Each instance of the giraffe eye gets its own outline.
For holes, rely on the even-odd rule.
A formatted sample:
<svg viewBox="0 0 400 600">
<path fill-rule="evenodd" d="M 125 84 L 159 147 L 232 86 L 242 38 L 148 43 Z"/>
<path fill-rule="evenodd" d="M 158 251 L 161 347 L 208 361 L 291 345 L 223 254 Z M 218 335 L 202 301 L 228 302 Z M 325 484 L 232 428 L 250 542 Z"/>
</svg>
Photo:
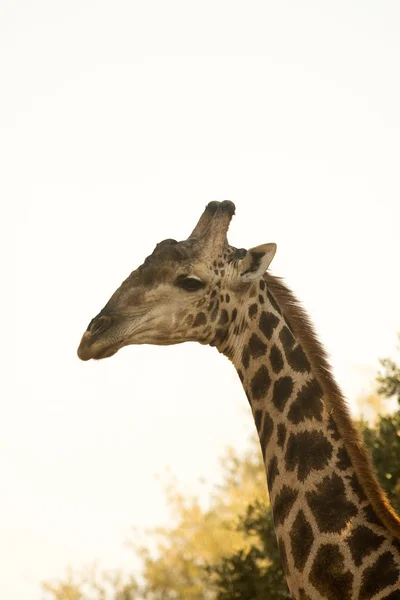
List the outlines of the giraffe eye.
<svg viewBox="0 0 400 600">
<path fill-rule="evenodd" d="M 176 281 L 176 285 L 188 291 L 196 291 L 200 289 L 205 287 L 205 283 L 203 281 L 196 277 L 181 275 Z"/>
</svg>

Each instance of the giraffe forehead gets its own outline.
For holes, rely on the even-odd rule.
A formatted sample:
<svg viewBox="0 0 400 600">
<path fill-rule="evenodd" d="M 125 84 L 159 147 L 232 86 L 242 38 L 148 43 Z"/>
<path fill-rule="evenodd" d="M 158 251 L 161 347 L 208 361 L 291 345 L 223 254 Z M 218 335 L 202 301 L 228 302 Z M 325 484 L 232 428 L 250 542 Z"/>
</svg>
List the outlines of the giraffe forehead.
<svg viewBox="0 0 400 600">
<path fill-rule="evenodd" d="M 236 259 L 242 258 L 246 253 L 246 249 L 238 249 L 229 245 L 226 246 L 222 254 L 215 255 L 205 254 L 202 251 L 198 240 L 189 239 L 184 241 L 178 242 L 172 239 L 166 239 L 156 245 L 155 249 L 145 260 L 139 269 L 140 274 L 144 275 L 146 280 L 155 278 L 161 269 L 165 269 L 165 271 L 175 271 L 185 266 L 190 267 L 190 272 L 194 268 L 197 270 L 200 277 L 202 271 L 205 276 L 207 270 L 215 270 L 215 266 L 221 268 Z"/>
<path fill-rule="evenodd" d="M 136 270 L 130 274 L 117 291 L 118 297 L 122 300 L 127 293 L 130 297 L 133 291 L 136 294 L 148 291 L 162 283 L 171 283 L 181 274 L 197 277 L 207 283 L 223 278 L 227 272 L 227 268 L 233 261 L 242 258 L 246 253 L 246 249 L 238 249 L 227 244 L 224 249 L 223 253 L 217 256 L 210 256 L 201 252 L 197 240 L 194 241 L 190 239 L 179 242 L 173 239 L 166 239 L 156 245 L 153 251 Z M 139 299 L 138 295 L 135 302 Z"/>
</svg>

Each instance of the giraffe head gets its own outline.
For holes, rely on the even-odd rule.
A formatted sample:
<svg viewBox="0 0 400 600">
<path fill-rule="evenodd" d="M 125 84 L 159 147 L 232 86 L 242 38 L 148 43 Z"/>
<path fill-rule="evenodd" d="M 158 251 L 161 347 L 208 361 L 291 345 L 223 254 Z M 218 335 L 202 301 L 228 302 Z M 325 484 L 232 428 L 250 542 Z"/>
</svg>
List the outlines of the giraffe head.
<svg viewBox="0 0 400 600">
<path fill-rule="evenodd" d="M 230 201 L 209 203 L 192 233 L 187 240 L 180 242 L 170 239 L 162 241 L 140 267 L 133 271 L 112 296 L 100 313 L 90 322 L 78 348 L 78 355 L 82 360 L 106 358 L 111 356 L 124 346 L 132 344 L 147 344 L 168 345 L 191 341 L 220 346 L 230 333 L 237 332 L 235 323 L 240 309 L 253 283 L 263 276 L 276 251 L 276 244 L 267 244 L 248 250 L 239 250 L 227 244 L 226 234 L 236 206 Z"/>
</svg>

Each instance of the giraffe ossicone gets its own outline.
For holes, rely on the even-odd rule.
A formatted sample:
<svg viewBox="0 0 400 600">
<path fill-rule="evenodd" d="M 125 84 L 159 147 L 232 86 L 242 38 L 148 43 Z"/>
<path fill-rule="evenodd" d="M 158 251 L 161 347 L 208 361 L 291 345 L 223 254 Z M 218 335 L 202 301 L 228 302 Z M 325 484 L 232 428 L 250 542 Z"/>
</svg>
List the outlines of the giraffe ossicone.
<svg viewBox="0 0 400 600">
<path fill-rule="evenodd" d="M 393 510 L 378 483 L 369 458 L 363 447 L 339 388 L 333 378 L 323 349 L 317 340 L 308 317 L 290 290 L 267 270 L 276 250 L 276 244 L 265 244 L 248 250 L 232 247 L 227 240 L 227 231 L 236 207 L 231 201 L 209 203 L 188 239 L 179 243 L 171 238 L 159 243 L 151 255 L 123 282 L 100 312 L 89 324 L 78 349 L 78 356 L 83 360 L 107 358 L 129 344 L 165 345 L 193 341 L 214 346 L 234 363 L 248 399 L 260 440 L 278 542 L 289 591 L 295 600 L 400 600 L 400 520 Z"/>
</svg>

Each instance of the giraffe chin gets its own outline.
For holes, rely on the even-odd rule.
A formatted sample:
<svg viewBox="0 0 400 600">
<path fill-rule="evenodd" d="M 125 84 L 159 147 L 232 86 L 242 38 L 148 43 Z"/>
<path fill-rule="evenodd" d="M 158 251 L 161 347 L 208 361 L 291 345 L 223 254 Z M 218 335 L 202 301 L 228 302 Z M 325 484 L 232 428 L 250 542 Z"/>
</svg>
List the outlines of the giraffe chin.
<svg viewBox="0 0 400 600">
<path fill-rule="evenodd" d="M 98 360 L 108 358 L 116 354 L 120 348 L 119 347 L 112 346 L 114 347 L 106 348 L 104 349 L 92 357 L 93 359 Z"/>
</svg>

